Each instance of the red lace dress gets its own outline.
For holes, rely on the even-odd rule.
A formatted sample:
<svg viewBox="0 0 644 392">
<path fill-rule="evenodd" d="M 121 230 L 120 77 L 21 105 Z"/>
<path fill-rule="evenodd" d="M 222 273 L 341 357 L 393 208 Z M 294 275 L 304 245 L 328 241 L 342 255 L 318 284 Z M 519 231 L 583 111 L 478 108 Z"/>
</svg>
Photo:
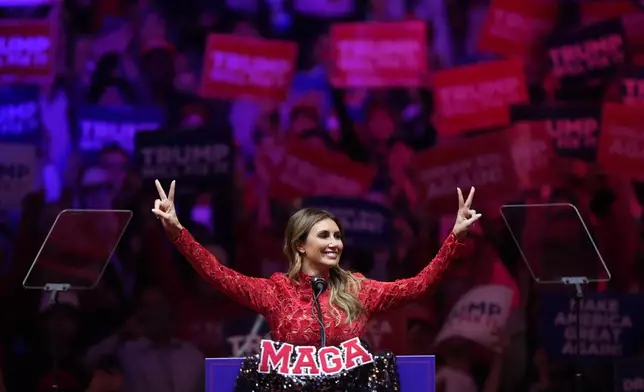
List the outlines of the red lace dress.
<svg viewBox="0 0 644 392">
<path fill-rule="evenodd" d="M 256 278 L 243 275 L 223 265 L 209 252 L 197 242 L 187 230 L 183 229 L 179 237 L 173 241 L 175 245 L 199 273 L 219 290 L 233 298 L 241 304 L 263 315 L 267 321 L 274 341 L 299 345 L 308 345 L 319 346 L 320 326 L 313 313 L 313 293 L 309 276 L 301 274 L 297 283 L 282 273 L 277 273 L 268 278 Z M 328 290 L 321 295 L 320 300 L 327 336 L 327 345 L 337 345 L 349 339 L 362 336 L 367 322 L 372 315 L 413 301 L 424 295 L 434 293 L 462 245 L 452 232 L 447 238 L 435 258 L 417 276 L 392 282 L 382 282 L 366 279 L 362 280 L 359 297 L 365 311 L 365 315 L 352 323 L 337 322 L 329 308 L 329 294 Z"/>
</svg>

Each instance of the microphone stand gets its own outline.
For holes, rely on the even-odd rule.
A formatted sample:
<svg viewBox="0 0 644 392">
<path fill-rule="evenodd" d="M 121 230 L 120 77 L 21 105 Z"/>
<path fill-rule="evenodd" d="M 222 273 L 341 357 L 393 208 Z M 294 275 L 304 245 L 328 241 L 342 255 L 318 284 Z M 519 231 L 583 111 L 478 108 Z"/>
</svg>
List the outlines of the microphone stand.
<svg viewBox="0 0 644 392">
<path fill-rule="evenodd" d="M 317 313 L 317 318 L 320 325 L 321 333 L 320 342 L 320 346 L 325 348 L 326 344 L 326 332 L 325 328 L 324 321 L 320 305 L 319 300 L 320 293 L 315 293 L 314 296 L 314 303 Z"/>
<path fill-rule="evenodd" d="M 59 362 L 60 358 L 59 357 L 58 343 L 55 339 L 50 342 L 53 345 L 51 346 L 52 352 L 51 351 L 52 359 L 52 372 L 51 370 L 52 378 L 51 382 L 52 384 L 50 387 L 52 392 L 59 392 L 58 378 Z M 70 290 L 71 286 L 70 284 L 46 284 L 44 288 L 45 291 L 50 292 L 49 308 L 55 308 L 59 303 L 58 298 L 59 292 L 65 292 Z"/>
<path fill-rule="evenodd" d="M 320 296 L 324 291 L 327 288 L 328 284 L 326 280 L 318 276 L 319 277 L 313 277 L 311 281 L 312 290 L 314 295 L 314 304 L 315 310 L 317 317 L 316 317 L 320 325 L 321 336 L 320 341 L 320 347 L 326 347 L 326 332 L 324 322 L 324 320 L 319 301 Z"/>
<path fill-rule="evenodd" d="M 574 382 L 574 392 L 582 392 L 584 388 L 584 380 L 581 351 L 580 349 L 581 341 L 581 307 L 584 299 L 583 284 L 588 284 L 589 280 L 584 277 L 562 277 L 563 284 L 575 286 L 575 299 L 574 299 L 576 314 L 576 342 L 574 363 L 575 367 Z"/>
</svg>

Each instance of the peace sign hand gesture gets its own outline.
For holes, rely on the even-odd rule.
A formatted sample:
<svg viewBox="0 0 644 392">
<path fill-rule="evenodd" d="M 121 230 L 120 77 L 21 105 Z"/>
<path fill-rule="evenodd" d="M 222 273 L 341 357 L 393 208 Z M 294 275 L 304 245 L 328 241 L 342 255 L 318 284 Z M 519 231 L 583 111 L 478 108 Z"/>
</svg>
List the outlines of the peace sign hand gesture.
<svg viewBox="0 0 644 392">
<path fill-rule="evenodd" d="M 476 188 L 472 187 L 466 201 L 464 198 L 461 189 L 457 188 L 458 197 L 459 201 L 459 208 L 457 214 L 456 221 L 453 229 L 453 233 L 458 236 L 459 236 L 465 233 L 473 223 L 477 221 L 482 215 L 471 209 L 473 198 Z"/>
<path fill-rule="evenodd" d="M 155 184 L 159 195 L 159 199 L 156 199 L 152 211 L 161 222 L 168 235 L 172 238 L 178 237 L 181 233 L 182 227 L 178 220 L 174 206 L 175 185 L 175 181 L 171 182 L 169 193 L 167 196 L 159 181 L 155 179 Z"/>
</svg>

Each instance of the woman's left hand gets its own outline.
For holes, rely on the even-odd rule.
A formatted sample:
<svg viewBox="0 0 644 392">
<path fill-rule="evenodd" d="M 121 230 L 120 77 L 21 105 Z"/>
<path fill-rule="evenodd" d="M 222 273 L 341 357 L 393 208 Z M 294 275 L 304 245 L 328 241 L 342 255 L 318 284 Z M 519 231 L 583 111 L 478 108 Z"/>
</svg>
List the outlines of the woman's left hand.
<svg viewBox="0 0 644 392">
<path fill-rule="evenodd" d="M 482 215 L 471 208 L 473 197 L 476 189 L 472 187 L 466 201 L 464 198 L 461 189 L 457 188 L 459 204 L 456 220 L 453 230 L 453 233 L 458 236 L 465 234 L 471 225 L 479 219 Z"/>
</svg>

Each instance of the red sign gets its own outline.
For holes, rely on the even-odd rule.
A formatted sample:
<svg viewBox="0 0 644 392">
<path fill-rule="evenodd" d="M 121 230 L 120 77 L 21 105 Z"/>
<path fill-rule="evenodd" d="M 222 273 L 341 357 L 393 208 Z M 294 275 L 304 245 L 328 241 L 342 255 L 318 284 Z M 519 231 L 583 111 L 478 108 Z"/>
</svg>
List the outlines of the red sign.
<svg viewBox="0 0 644 392">
<path fill-rule="evenodd" d="M 558 8 L 557 2 L 526 0 L 522 1 L 510 0 L 493 0 L 488 12 L 479 45 L 479 50 L 507 56 L 526 54 L 533 50 L 535 45 L 541 42 L 552 30 L 556 21 Z"/>
<path fill-rule="evenodd" d="M 532 189 L 550 181 L 553 177 L 553 162 L 555 158 L 555 154 L 551 137 L 547 130 L 546 122 L 519 122 L 509 129 L 507 131 L 508 140 L 510 145 L 510 150 L 515 167 L 517 178 L 522 188 L 527 189 Z"/>
<path fill-rule="evenodd" d="M 369 166 L 354 162 L 344 155 L 319 148 L 315 149 L 303 142 L 290 142 L 287 146 L 282 160 L 272 178 L 269 191 L 273 197 L 289 202 L 301 197 L 330 195 L 337 196 L 362 196 L 369 188 L 375 175 L 375 169 Z"/>
<path fill-rule="evenodd" d="M 428 67 L 426 37 L 426 25 L 421 22 L 409 21 L 411 22 L 378 22 L 333 24 L 331 33 L 333 65 L 331 71 L 331 79 L 334 86 L 342 88 L 357 87 L 405 87 L 420 86 Z"/>
<path fill-rule="evenodd" d="M 273 371 L 285 375 L 307 375 L 311 376 L 324 375 L 334 375 L 346 370 L 350 370 L 374 362 L 373 358 L 357 337 L 341 343 L 340 347 L 330 346 L 318 348 L 314 346 L 296 346 L 286 343 L 281 344 L 268 340 L 261 340 L 260 361 L 258 369 L 258 373 L 269 373 Z M 292 356 L 295 355 L 295 361 L 291 364 Z"/>
<path fill-rule="evenodd" d="M 622 16 L 621 20 L 623 28 L 631 53 L 639 53 L 644 47 L 644 12 L 639 12 L 637 13 L 630 13 Z"/>
<path fill-rule="evenodd" d="M 579 3 L 580 11 L 580 18 L 583 25 L 591 24 L 611 19 L 619 18 L 625 15 L 640 12 L 641 10 L 634 0 L 612 0 L 610 1 L 584 1 Z"/>
<path fill-rule="evenodd" d="M 644 112 L 641 108 L 634 106 L 629 106 L 611 103 L 605 105 L 603 109 L 602 130 L 600 135 L 597 156 L 598 163 L 609 173 L 625 178 L 640 180 L 644 179 Z"/>
<path fill-rule="evenodd" d="M 631 75 L 622 76 L 620 90 L 622 104 L 630 105 L 640 105 L 644 104 L 644 79 L 640 76 L 644 74 L 644 70 L 641 66 L 637 66 Z"/>
<path fill-rule="evenodd" d="M 201 95 L 210 98 L 234 99 L 248 97 L 281 101 L 286 98 L 294 71 L 297 49 L 297 45 L 292 42 L 226 35 L 211 34 L 208 38 L 204 63 L 204 69 L 202 78 Z"/>
<path fill-rule="evenodd" d="M 49 19 L 28 20 L 16 21 L 0 20 L 0 78 L 3 83 L 39 83 L 48 81 L 53 77 L 55 62 L 55 43 L 52 25 Z"/>
<path fill-rule="evenodd" d="M 517 186 L 516 175 L 505 132 L 495 132 L 462 140 L 456 144 L 432 149 L 416 156 L 413 164 L 422 197 L 430 209 L 435 212 L 456 212 L 458 201 L 456 188 L 460 187 L 466 195 L 472 185 L 476 188 L 475 205 L 477 199 L 481 203 L 499 199 L 505 201 L 506 198 L 514 196 Z"/>
<path fill-rule="evenodd" d="M 504 60 L 483 63 L 436 72 L 434 92 L 437 114 L 437 122 L 439 133 L 448 135 L 468 131 L 508 125 L 510 122 L 509 105 L 514 104 L 528 103 L 529 98 L 525 80 L 524 65 L 522 60 Z"/>
</svg>

